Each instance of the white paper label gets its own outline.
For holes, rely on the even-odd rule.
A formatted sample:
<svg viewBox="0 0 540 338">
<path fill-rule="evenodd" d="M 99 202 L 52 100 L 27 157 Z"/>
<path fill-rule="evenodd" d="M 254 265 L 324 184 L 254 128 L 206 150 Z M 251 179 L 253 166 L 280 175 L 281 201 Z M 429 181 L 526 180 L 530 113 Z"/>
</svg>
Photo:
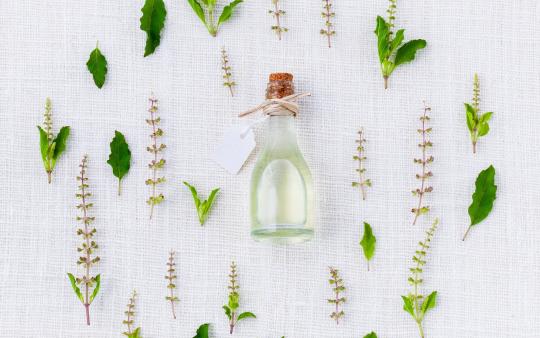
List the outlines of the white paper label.
<svg viewBox="0 0 540 338">
<path fill-rule="evenodd" d="M 254 134 L 250 124 L 239 124 L 233 126 L 225 132 L 223 139 L 214 152 L 213 159 L 223 168 L 230 173 L 236 175 L 239 171 L 255 147 L 256 146 Z"/>
</svg>

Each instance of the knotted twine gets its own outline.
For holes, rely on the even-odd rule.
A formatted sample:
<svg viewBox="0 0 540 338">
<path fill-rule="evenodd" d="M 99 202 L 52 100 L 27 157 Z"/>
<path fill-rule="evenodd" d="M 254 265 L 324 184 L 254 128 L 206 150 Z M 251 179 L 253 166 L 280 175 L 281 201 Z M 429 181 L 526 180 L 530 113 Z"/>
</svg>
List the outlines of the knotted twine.
<svg viewBox="0 0 540 338">
<path fill-rule="evenodd" d="M 301 98 L 312 95 L 309 93 L 297 93 L 299 94 L 294 94 L 281 98 L 275 98 L 267 99 L 263 102 L 257 106 L 239 114 L 238 116 L 241 117 L 251 114 L 260 110 L 262 110 L 265 116 L 291 116 L 296 117 L 299 111 L 299 106 L 296 101 Z"/>
</svg>

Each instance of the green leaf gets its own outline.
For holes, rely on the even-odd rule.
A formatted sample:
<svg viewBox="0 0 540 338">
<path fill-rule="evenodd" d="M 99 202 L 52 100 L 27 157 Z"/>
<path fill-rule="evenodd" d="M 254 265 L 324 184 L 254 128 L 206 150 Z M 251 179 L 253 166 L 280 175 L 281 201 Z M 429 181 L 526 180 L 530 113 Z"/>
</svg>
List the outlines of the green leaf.
<svg viewBox="0 0 540 338">
<path fill-rule="evenodd" d="M 479 137 L 484 136 L 489 133 L 489 125 L 488 123 L 484 123 L 480 122 L 478 128 L 478 135 Z"/>
<path fill-rule="evenodd" d="M 430 309 L 435 307 L 436 305 L 436 303 L 437 291 L 433 291 L 424 301 L 421 308 L 421 311 L 423 315 Z"/>
<path fill-rule="evenodd" d="M 70 132 L 70 128 L 69 126 L 65 126 L 60 129 L 60 130 L 53 142 L 55 146 L 53 153 L 53 159 L 55 163 L 56 161 L 65 150 L 67 145 L 67 140 L 69 136 Z"/>
<path fill-rule="evenodd" d="M 139 327 L 135 329 L 132 333 L 127 335 L 128 337 L 129 338 L 141 338 L 140 331 L 140 327 Z"/>
<path fill-rule="evenodd" d="M 238 316 L 237 321 L 239 321 L 246 318 L 256 318 L 256 317 L 253 313 L 249 312 L 244 312 L 242 313 Z"/>
<path fill-rule="evenodd" d="M 239 295 L 236 293 L 231 293 L 229 296 L 228 306 L 231 310 L 231 312 L 234 312 L 239 306 Z"/>
<path fill-rule="evenodd" d="M 239 4 L 243 2 L 243 0 L 234 0 L 228 5 L 224 7 L 220 16 L 218 20 L 218 24 L 217 25 L 218 27 L 223 23 L 229 20 L 234 11 L 235 7 Z"/>
<path fill-rule="evenodd" d="M 231 310 L 227 305 L 223 305 L 222 308 L 224 309 L 225 313 L 229 319 L 230 321 L 231 317 Z"/>
<path fill-rule="evenodd" d="M 425 48 L 427 44 L 425 40 L 420 39 L 416 40 L 412 40 L 402 45 L 397 51 L 396 56 L 394 61 L 395 67 L 400 65 L 411 61 L 415 59 L 415 55 L 418 50 Z"/>
<path fill-rule="evenodd" d="M 115 135 L 110 144 L 110 148 L 111 152 L 108 159 L 107 163 L 111 166 L 113 171 L 113 175 L 119 179 L 119 185 L 120 181 L 129 170 L 130 168 L 131 156 L 131 152 L 123 134 L 119 131 L 115 131 Z"/>
<path fill-rule="evenodd" d="M 397 31 L 394 38 L 391 43 L 390 52 L 391 53 L 399 47 L 403 41 L 404 37 L 404 29 L 401 29 Z"/>
<path fill-rule="evenodd" d="M 100 289 L 100 275 L 99 273 L 96 277 L 96 284 L 94 289 L 91 295 L 90 299 L 90 303 L 92 303 L 94 299 L 97 295 Z"/>
<path fill-rule="evenodd" d="M 203 9 L 197 0 L 187 0 L 190 5 L 195 13 L 203 23 L 204 24 L 206 25 L 206 21 L 204 11 Z"/>
<path fill-rule="evenodd" d="M 140 20 L 140 29 L 147 33 L 147 39 L 145 49 L 144 57 L 154 53 L 155 49 L 159 46 L 161 37 L 160 35 L 165 23 L 165 20 L 167 12 L 163 0 L 146 0 L 144 5 L 141 10 L 143 14 Z"/>
<path fill-rule="evenodd" d="M 407 312 L 414 318 L 415 318 L 413 304 L 410 298 L 406 296 L 401 296 L 401 297 L 403 300 L 404 304 L 403 309 Z"/>
<path fill-rule="evenodd" d="M 39 126 L 36 127 L 38 128 L 40 135 L 40 150 L 42 158 L 43 161 L 46 168 L 44 168 L 48 170 L 51 168 L 47 168 L 48 166 L 48 155 L 49 143 L 47 133 Z"/>
<path fill-rule="evenodd" d="M 364 338 L 377 338 L 377 336 L 375 332 L 372 332 L 364 336 Z"/>
<path fill-rule="evenodd" d="M 204 323 L 206 324 L 202 324 L 197 330 L 196 335 L 192 338 L 208 338 L 209 326 L 211 324 L 207 323 Z"/>
<path fill-rule="evenodd" d="M 485 113 L 480 117 L 479 122 L 482 123 L 486 123 L 490 121 L 488 120 L 490 120 L 493 113 L 494 112 L 487 112 Z"/>
<path fill-rule="evenodd" d="M 75 277 L 70 273 L 67 273 L 69 279 L 73 290 L 76 294 L 79 300 L 84 304 L 83 296 L 81 292 L 79 287 L 77 286 Z"/>
<path fill-rule="evenodd" d="M 379 57 L 381 64 L 389 55 L 389 45 L 388 40 L 389 32 L 389 28 L 385 20 L 381 16 L 377 16 L 377 23 L 375 33 L 378 39 L 378 51 Z"/>
<path fill-rule="evenodd" d="M 468 128 L 470 132 L 473 132 L 476 126 L 476 111 L 470 104 L 466 103 L 464 103 L 466 111 L 467 123 Z"/>
<path fill-rule="evenodd" d="M 89 71 L 92 75 L 95 83 L 97 87 L 101 89 L 105 81 L 106 76 L 107 72 L 107 63 L 106 59 L 97 46 L 93 51 L 92 51 L 88 60 L 86 64 Z"/>
<path fill-rule="evenodd" d="M 217 194 L 220 190 L 219 188 L 215 189 L 211 192 L 209 197 L 207 200 L 201 201 L 195 188 L 195 187 L 184 181 L 183 183 L 190 189 L 197 211 L 198 216 L 201 227 L 206 221 Z"/>
<path fill-rule="evenodd" d="M 364 234 L 360 244 L 362 246 L 365 257 L 368 261 L 369 262 L 373 256 L 375 251 L 376 237 L 373 235 L 371 225 L 366 222 L 364 222 Z"/>
<path fill-rule="evenodd" d="M 473 226 L 481 222 L 488 216 L 492 209 L 494 201 L 496 198 L 496 193 L 497 187 L 494 183 L 495 177 L 495 169 L 491 164 L 488 168 L 480 172 L 475 183 L 475 191 L 472 196 L 473 201 L 469 207 L 468 212 L 470 217 L 471 223 L 470 225 Z"/>
</svg>

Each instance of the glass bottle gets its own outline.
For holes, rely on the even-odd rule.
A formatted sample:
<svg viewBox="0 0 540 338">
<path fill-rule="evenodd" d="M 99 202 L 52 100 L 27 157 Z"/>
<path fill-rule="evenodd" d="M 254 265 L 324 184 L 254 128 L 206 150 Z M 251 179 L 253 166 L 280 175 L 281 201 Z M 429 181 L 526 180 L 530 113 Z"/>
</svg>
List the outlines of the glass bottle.
<svg viewBox="0 0 540 338">
<path fill-rule="evenodd" d="M 286 244 L 304 242 L 313 238 L 313 203 L 312 180 L 310 171 L 297 144 L 294 116 L 286 114 L 278 116 L 270 115 L 266 121 L 266 142 L 262 150 L 252 173 L 250 199 L 251 235 L 255 240 Z M 293 75 L 286 73 L 272 73 L 270 77 L 266 93 L 266 99 L 281 98 L 294 94 Z"/>
</svg>

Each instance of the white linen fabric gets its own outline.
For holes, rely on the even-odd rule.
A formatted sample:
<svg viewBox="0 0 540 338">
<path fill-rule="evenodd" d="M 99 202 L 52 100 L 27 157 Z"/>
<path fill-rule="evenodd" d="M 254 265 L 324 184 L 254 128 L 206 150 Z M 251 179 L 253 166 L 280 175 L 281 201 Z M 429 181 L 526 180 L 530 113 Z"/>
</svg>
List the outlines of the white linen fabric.
<svg viewBox="0 0 540 338">
<path fill-rule="evenodd" d="M 0 5 L 0 34 L 3 44 L 0 54 L 0 139 L 4 141 L 0 151 L 0 337 L 118 337 L 123 330 L 124 309 L 133 288 L 138 291 L 135 321 L 146 338 L 192 337 L 200 323 L 212 322 L 212 337 L 229 337 L 222 305 L 226 303 L 229 265 L 233 259 L 238 265 L 242 311 L 253 311 L 258 318 L 239 323 L 234 337 L 285 337 L 289 338 L 362 337 L 373 330 L 382 338 L 418 337 L 416 324 L 403 310 L 401 296 L 409 291 L 407 280 L 412 255 L 434 217 L 442 218 L 425 266 L 423 292 L 439 291 L 438 304 L 425 318 L 426 337 L 540 337 L 540 255 L 538 154 L 540 117 L 540 4 L 533 0 L 513 1 L 423 0 L 398 2 L 397 27 L 406 29 L 406 40 L 423 37 L 429 43 L 412 64 L 399 67 L 391 77 L 388 90 L 384 90 L 376 52 L 375 18 L 387 9 L 387 1 L 334 0 L 336 35 L 329 50 L 322 35 L 321 1 L 282 0 L 284 26 L 290 28 L 280 42 L 271 30 L 270 1 L 245 1 L 213 39 L 184 0 L 166 1 L 168 14 L 160 45 L 153 55 L 143 58 L 146 35 L 138 28 L 143 1 L 1 0 Z M 255 243 L 249 236 L 248 199 L 250 174 L 263 138 L 261 126 L 255 128 L 259 145 L 237 177 L 226 173 L 209 158 L 226 129 L 238 120 L 236 114 L 262 102 L 269 72 L 284 71 L 294 73 L 297 92 L 310 92 L 313 96 L 303 99 L 297 122 L 299 143 L 314 176 L 317 204 L 316 237 L 305 245 L 279 247 Z M 101 263 L 93 270 L 102 275 L 102 290 L 91 307 L 92 326 L 85 326 L 84 310 L 71 289 L 66 272 L 77 273 L 76 198 L 78 163 L 88 153 L 90 183 Z M 417 129 L 424 99 L 432 106 L 434 191 L 425 199 L 433 210 L 413 227 L 411 209 L 417 203 L 410 191 L 419 185 L 414 175 L 420 170 L 412 159 L 419 156 Z M 158 98 L 166 151 L 164 203 L 156 207 L 154 220 L 149 221 L 148 195 L 149 129 L 145 122 L 150 92 Z M 55 133 L 64 125 L 72 126 L 67 151 L 58 162 L 49 186 L 40 158 L 37 125 L 41 124 L 46 96 L 52 98 Z M 492 163 L 496 169 L 497 199 L 491 215 L 472 230 L 466 242 L 460 240 L 470 221 L 467 212 L 477 174 Z M 490 134 L 479 141 L 477 154 L 473 156 L 462 102 L 471 102 L 473 73 L 478 72 L 481 83 L 481 110 L 494 112 Z M 132 151 L 132 168 L 124 179 L 122 197 L 116 195 L 116 179 L 106 161 L 114 129 L 124 133 Z M 364 125 L 367 140 L 367 175 L 373 182 L 365 202 L 351 182 L 357 179 L 354 160 L 356 131 Z M 345 317 L 338 327 L 329 317 L 332 310 L 328 266 L 338 267 L 346 285 Z M 199 227 L 191 196 L 181 181 L 193 183 L 205 197 L 213 187 L 222 188 L 206 225 Z M 166 262 L 169 249 L 177 250 L 178 319 L 173 321 L 166 298 Z M 97 90 L 85 65 L 98 40 L 110 68 L 104 87 Z M 372 224 L 378 242 L 370 273 L 359 246 L 363 220 Z M 221 82 L 220 46 L 227 48 L 236 85 L 233 99 Z"/>
</svg>

